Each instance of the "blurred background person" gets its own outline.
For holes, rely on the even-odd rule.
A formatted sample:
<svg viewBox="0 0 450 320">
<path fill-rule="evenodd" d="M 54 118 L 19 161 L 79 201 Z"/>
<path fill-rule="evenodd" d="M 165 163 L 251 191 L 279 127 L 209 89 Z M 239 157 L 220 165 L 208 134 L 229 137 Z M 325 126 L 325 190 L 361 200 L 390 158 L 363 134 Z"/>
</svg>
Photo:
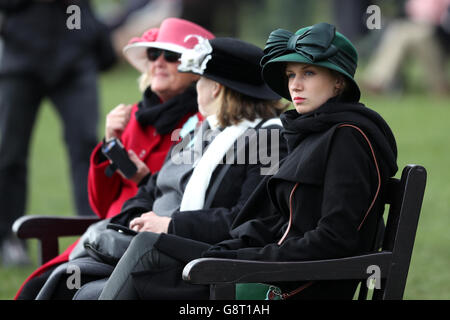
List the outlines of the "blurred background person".
<svg viewBox="0 0 450 320">
<path fill-rule="evenodd" d="M 114 45 L 117 55 L 126 58 L 123 54 L 123 49 L 131 38 L 143 33 L 148 29 L 158 27 L 165 18 L 170 17 L 180 17 L 182 8 L 182 0 L 127 0 L 125 1 L 116 1 L 112 2 L 102 1 L 97 4 L 107 25 L 111 32 Z"/>
<path fill-rule="evenodd" d="M 19 0 L 15 1 L 1 1 L 0 7 L 3 17 L 1 32 L 3 47 L 0 64 L 0 208 L 0 228 L 1 258 L 3 265 L 16 265 L 25 264 L 29 262 L 23 243 L 11 235 L 11 227 L 13 222 L 25 213 L 27 201 L 28 169 L 29 147 L 38 110 L 44 98 L 49 98 L 59 115 L 63 125 L 64 139 L 68 152 L 75 208 L 78 215 L 91 215 L 92 211 L 89 204 L 87 190 L 87 178 L 89 166 L 89 157 L 98 140 L 97 129 L 99 114 L 99 103 L 97 82 L 98 72 L 110 68 L 116 61 L 107 29 L 95 16 L 88 1 L 40 1 Z M 69 29 L 67 8 L 72 4 L 76 5 L 82 18 L 78 29 Z"/>
<path fill-rule="evenodd" d="M 450 0 L 408 0 L 405 5 L 406 17 L 394 20 L 388 25 L 379 45 L 372 57 L 363 76 L 363 85 L 366 90 L 375 93 L 392 92 L 395 88 L 395 84 L 408 55 L 414 54 L 421 66 L 424 83 L 430 93 L 446 95 L 450 92 L 449 81 L 446 72 L 447 55 L 444 44 L 448 45 L 450 28 L 448 28 Z"/>
<path fill-rule="evenodd" d="M 367 8 L 374 1 L 366 0 L 334 0 L 332 4 L 333 14 L 336 25 L 342 33 L 346 35 L 352 42 L 356 42 L 366 35 L 368 30 L 366 24 L 366 15 L 365 15 Z"/>
</svg>

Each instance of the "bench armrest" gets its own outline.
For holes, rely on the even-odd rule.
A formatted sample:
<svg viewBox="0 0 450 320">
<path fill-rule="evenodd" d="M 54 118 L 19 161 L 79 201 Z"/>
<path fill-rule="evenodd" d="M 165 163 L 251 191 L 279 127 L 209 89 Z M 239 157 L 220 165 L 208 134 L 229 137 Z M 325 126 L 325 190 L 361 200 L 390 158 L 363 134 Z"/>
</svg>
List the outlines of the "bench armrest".
<svg viewBox="0 0 450 320">
<path fill-rule="evenodd" d="M 30 215 L 21 217 L 14 222 L 12 229 L 18 238 L 25 239 L 35 238 L 39 240 L 40 248 L 40 265 L 57 256 L 59 252 L 58 237 L 80 235 L 93 223 L 100 221 L 99 217 L 66 217 L 46 216 Z"/>
<path fill-rule="evenodd" d="M 187 264 L 183 271 L 183 279 L 191 283 L 200 284 L 238 283 L 267 282 L 298 281 L 319 280 L 348 279 L 363 279 L 368 278 L 371 274 L 367 268 L 372 265 L 376 265 L 380 268 L 381 278 L 385 278 L 389 271 L 389 266 L 392 256 L 391 252 L 380 252 L 376 253 L 345 258 L 313 261 L 293 262 L 269 262 L 228 259 L 202 258 L 194 260 Z"/>
</svg>

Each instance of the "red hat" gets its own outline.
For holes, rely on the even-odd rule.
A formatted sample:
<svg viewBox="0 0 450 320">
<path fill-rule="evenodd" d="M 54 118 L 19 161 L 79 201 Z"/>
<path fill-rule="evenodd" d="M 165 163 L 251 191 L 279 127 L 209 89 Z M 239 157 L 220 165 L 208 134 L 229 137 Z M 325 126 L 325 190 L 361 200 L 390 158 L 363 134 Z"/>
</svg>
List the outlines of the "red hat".
<svg viewBox="0 0 450 320">
<path fill-rule="evenodd" d="M 193 48 L 198 42 L 197 37 L 186 37 L 190 35 L 197 35 L 207 39 L 212 39 L 215 37 L 212 33 L 200 26 L 192 22 L 177 18 L 166 18 L 161 24 L 159 28 L 153 28 L 148 30 L 139 38 L 134 38 L 129 41 L 128 45 L 124 47 L 123 52 L 128 61 L 138 70 L 142 73 L 146 72 L 148 59 L 146 53 L 147 48 L 152 47 L 180 53 Z"/>
</svg>

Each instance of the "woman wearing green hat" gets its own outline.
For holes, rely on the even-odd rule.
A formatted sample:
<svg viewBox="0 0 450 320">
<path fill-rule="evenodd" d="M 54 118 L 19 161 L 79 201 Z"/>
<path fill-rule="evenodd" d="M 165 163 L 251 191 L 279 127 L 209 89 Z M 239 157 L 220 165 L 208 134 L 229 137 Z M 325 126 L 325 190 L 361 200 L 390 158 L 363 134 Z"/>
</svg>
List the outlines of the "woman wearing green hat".
<svg viewBox="0 0 450 320">
<path fill-rule="evenodd" d="M 276 174 L 266 179 L 255 192 L 234 222 L 230 233 L 233 239 L 220 243 L 204 252 L 202 256 L 253 260 L 290 261 L 329 259 L 361 254 L 375 249 L 376 232 L 382 225 L 381 221 L 384 208 L 380 190 L 387 178 L 393 176 L 397 170 L 396 160 L 397 152 L 395 139 L 389 127 L 380 115 L 359 102 L 360 91 L 354 79 L 357 63 L 357 53 L 352 43 L 328 23 L 321 23 L 298 30 L 295 34 L 279 28 L 270 34 L 261 63 L 263 67 L 263 78 L 272 90 L 293 102 L 295 110 L 290 110 L 281 115 L 289 152 Z M 357 284 L 351 281 L 315 281 L 317 282 L 284 284 L 281 288 L 285 297 L 300 298 L 352 298 Z"/>
</svg>

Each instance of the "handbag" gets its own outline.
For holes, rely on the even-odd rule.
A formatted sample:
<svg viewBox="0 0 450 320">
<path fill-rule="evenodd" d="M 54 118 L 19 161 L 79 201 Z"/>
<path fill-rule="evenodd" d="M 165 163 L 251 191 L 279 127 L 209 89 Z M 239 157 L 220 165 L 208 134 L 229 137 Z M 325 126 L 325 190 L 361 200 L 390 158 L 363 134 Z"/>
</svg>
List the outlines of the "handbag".
<svg viewBox="0 0 450 320">
<path fill-rule="evenodd" d="M 88 228 L 82 235 L 74 248 L 71 252 L 69 256 L 69 261 L 71 261 L 79 258 L 89 256 L 84 246 L 84 243 L 92 241 L 100 232 L 106 230 L 106 226 L 110 223 L 110 219 L 103 219 L 98 222 L 91 224 Z"/>
<path fill-rule="evenodd" d="M 105 230 L 101 231 L 94 237 L 84 243 L 84 247 L 88 255 L 98 261 L 112 265 L 116 265 L 127 249 L 130 243 L 137 232 L 124 226 L 112 223 L 108 223 Z"/>
<path fill-rule="evenodd" d="M 90 226 L 82 236 L 80 240 L 71 253 L 69 257 L 69 261 L 79 258 L 89 256 L 100 262 L 106 263 L 111 265 L 115 265 L 125 252 L 134 236 L 137 232 L 121 225 L 112 223 L 110 219 L 105 219 Z"/>
</svg>

